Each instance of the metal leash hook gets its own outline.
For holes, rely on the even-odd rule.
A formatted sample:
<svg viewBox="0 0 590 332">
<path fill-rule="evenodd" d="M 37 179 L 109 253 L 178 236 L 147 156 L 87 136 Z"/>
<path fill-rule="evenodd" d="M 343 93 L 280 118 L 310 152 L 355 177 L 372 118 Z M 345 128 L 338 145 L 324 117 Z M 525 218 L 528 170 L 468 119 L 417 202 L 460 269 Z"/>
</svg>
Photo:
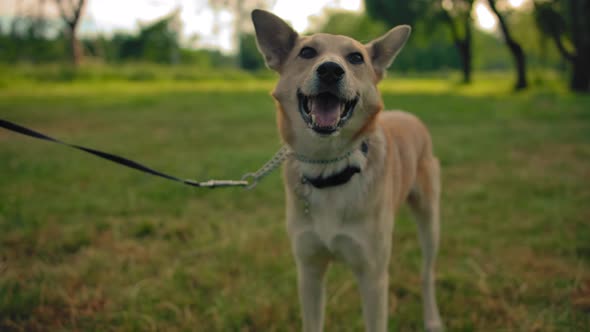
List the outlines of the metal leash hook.
<svg viewBox="0 0 590 332">
<path fill-rule="evenodd" d="M 228 187 L 244 187 L 247 191 L 255 188 L 259 181 L 280 166 L 290 153 L 290 150 L 284 146 L 276 152 L 274 156 L 259 169 L 255 172 L 251 172 L 244 174 L 240 180 L 211 180 L 200 182 L 189 179 L 182 180 L 187 184 L 199 187 L 209 188 Z"/>
<path fill-rule="evenodd" d="M 251 183 L 248 184 L 245 188 L 246 190 L 250 190 L 254 188 L 258 183 L 262 179 L 281 165 L 284 160 L 292 153 L 287 146 L 282 146 L 269 161 L 265 163 L 262 167 L 255 172 L 248 173 L 244 174 L 240 180 L 248 182 L 247 179 L 251 179 Z"/>
<path fill-rule="evenodd" d="M 230 187 L 237 186 L 244 187 L 248 185 L 247 181 L 238 180 L 240 181 L 232 180 L 209 180 L 202 182 L 198 182 L 198 186 L 201 187 L 211 188 L 224 187 Z M 192 182 L 196 183 L 197 182 L 191 181 Z"/>
<path fill-rule="evenodd" d="M 258 179 L 255 174 L 256 173 L 247 173 L 242 176 L 241 181 L 245 182 L 246 183 L 245 188 L 246 190 L 250 190 L 254 188 L 255 188 L 258 183 Z"/>
</svg>

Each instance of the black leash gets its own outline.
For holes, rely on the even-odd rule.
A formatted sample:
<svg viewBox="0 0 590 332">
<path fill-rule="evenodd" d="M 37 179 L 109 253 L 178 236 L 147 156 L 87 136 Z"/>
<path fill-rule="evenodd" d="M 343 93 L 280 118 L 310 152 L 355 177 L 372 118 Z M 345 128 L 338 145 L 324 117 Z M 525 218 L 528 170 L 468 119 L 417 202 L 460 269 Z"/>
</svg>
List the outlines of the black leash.
<svg viewBox="0 0 590 332">
<path fill-rule="evenodd" d="M 252 173 L 247 173 L 239 180 L 211 180 L 200 182 L 189 179 L 182 179 L 153 169 L 139 163 L 126 158 L 94 149 L 64 142 L 23 126 L 18 125 L 12 122 L 0 119 L 0 127 L 23 135 L 39 139 L 56 143 L 80 150 L 121 165 L 156 176 L 188 185 L 196 187 L 205 187 L 210 188 L 235 186 L 244 187 L 250 189 L 254 188 L 260 180 L 279 167 L 282 162 L 292 153 L 285 145 L 266 163 L 258 170 Z M 349 181 L 355 173 L 360 173 L 361 169 L 356 166 L 349 166 L 340 172 L 328 177 L 310 178 L 303 176 L 302 180 L 319 189 L 341 185 Z M 351 150 L 346 154 L 337 158 L 326 160 L 312 160 L 300 155 L 295 154 L 295 158 L 301 162 L 315 164 L 326 164 L 340 161 L 348 158 L 354 150 Z M 362 142 L 360 149 L 365 156 L 368 151 L 368 142 Z"/>
<path fill-rule="evenodd" d="M 2 119 L 0 119 L 0 127 L 27 136 L 60 144 L 86 152 L 118 164 L 150 174 L 188 185 L 198 187 L 204 187 L 213 188 L 217 187 L 238 186 L 245 187 L 249 185 L 248 181 L 242 180 L 238 181 L 230 180 L 211 180 L 203 182 L 200 182 L 188 179 L 181 179 L 161 172 L 153 169 L 131 160 L 112 154 L 89 148 L 73 144 L 66 143 L 33 130 L 16 124 Z M 257 181 L 258 177 L 253 179 Z"/>
</svg>

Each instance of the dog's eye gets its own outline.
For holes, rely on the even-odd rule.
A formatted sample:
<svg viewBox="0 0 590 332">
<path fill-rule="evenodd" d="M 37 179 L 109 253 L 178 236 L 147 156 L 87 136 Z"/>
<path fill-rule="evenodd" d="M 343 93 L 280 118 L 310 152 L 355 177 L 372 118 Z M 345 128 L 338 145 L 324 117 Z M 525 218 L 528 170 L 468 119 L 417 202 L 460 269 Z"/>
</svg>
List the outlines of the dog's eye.
<svg viewBox="0 0 590 332">
<path fill-rule="evenodd" d="M 361 53 L 357 52 L 352 52 L 354 53 L 350 53 L 347 57 L 347 60 L 352 64 L 360 64 L 364 63 L 364 59 Z"/>
<path fill-rule="evenodd" d="M 313 58 L 317 55 L 317 51 L 313 48 L 309 47 L 303 47 L 300 52 L 299 55 L 301 57 L 305 59 L 309 59 Z"/>
</svg>

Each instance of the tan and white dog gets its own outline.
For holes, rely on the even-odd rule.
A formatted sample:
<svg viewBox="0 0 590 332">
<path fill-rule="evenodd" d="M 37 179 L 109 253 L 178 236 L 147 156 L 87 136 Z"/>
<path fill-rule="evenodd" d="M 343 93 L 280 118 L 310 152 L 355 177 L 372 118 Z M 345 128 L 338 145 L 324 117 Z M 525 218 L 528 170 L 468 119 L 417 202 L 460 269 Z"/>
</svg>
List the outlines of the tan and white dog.
<svg viewBox="0 0 590 332">
<path fill-rule="evenodd" d="M 414 116 L 401 112 L 382 112 L 383 105 L 377 85 L 408 38 L 411 30 L 409 26 L 397 26 L 380 38 L 365 45 L 345 36 L 325 34 L 300 36 L 280 18 L 268 12 L 256 9 L 252 14 L 258 45 L 269 67 L 280 74 L 279 82 L 272 94 L 277 103 L 278 126 L 282 139 L 292 152 L 284 164 L 287 228 L 298 270 L 298 284 L 304 331 L 322 331 L 325 299 L 324 276 L 330 261 L 337 259 L 350 267 L 357 279 L 361 295 L 364 321 L 367 331 L 386 331 L 388 307 L 388 272 L 395 213 L 404 202 L 408 202 L 416 218 L 423 255 L 423 299 L 425 328 L 429 331 L 441 331 L 442 325 L 435 298 L 434 264 L 439 242 L 439 163 L 432 151 L 431 139 L 425 126 Z"/>
</svg>

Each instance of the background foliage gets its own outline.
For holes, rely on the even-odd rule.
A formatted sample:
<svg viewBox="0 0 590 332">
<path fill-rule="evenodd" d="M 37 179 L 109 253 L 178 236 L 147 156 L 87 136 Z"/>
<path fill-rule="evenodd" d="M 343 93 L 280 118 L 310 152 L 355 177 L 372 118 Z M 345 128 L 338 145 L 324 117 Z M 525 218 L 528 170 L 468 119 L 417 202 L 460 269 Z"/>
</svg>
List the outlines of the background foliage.
<svg viewBox="0 0 590 332">
<path fill-rule="evenodd" d="M 264 69 L 262 58 L 257 50 L 253 36 L 249 31 L 239 35 L 239 52 L 235 55 L 226 55 L 214 50 L 185 48 L 180 42 L 178 12 L 173 12 L 154 22 L 140 26 L 137 33 L 117 32 L 110 36 L 100 35 L 81 38 L 87 61 L 114 64 L 125 62 L 148 62 L 166 64 L 189 64 L 204 68 L 232 68 L 236 66 L 249 71 Z M 55 63 L 66 62 L 68 58 L 65 38 L 58 22 L 38 19 L 34 17 L 20 17 L 0 31 L 0 61 L 6 63 Z M 449 31 L 444 25 L 433 23 L 432 17 L 417 17 L 407 22 L 413 24 L 413 33 L 410 41 L 395 63 L 394 71 L 415 72 L 452 71 L 460 69 L 460 60 Z M 513 11 L 509 13 L 509 21 L 517 31 L 529 58 L 533 72 L 550 70 L 565 71 L 567 67 L 551 40 L 540 32 L 530 11 Z M 365 13 L 356 13 L 333 10 L 326 13 L 325 18 L 317 19 L 312 30 L 347 35 L 362 41 L 367 42 L 379 36 L 390 28 L 391 24 L 376 21 Z M 502 40 L 492 33 L 474 30 L 475 43 L 474 62 L 475 70 L 488 70 L 503 71 L 510 70 L 512 66 L 508 51 L 502 45 Z M 418 11 L 430 1 L 413 2 L 415 4 L 405 11 Z M 392 17 L 397 24 L 406 22 L 398 16 Z"/>
</svg>

